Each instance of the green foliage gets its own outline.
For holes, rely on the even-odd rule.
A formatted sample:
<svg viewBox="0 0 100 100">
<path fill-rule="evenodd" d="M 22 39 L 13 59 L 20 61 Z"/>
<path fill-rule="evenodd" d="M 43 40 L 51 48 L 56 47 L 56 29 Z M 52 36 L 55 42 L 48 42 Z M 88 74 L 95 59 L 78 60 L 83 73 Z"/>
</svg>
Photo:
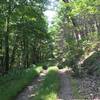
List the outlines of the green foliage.
<svg viewBox="0 0 100 100">
<path fill-rule="evenodd" d="M 18 66 L 22 67 L 21 66 L 27 67 L 34 63 L 35 64 L 43 61 L 51 56 L 52 52 L 50 49 L 52 46 L 51 36 L 48 32 L 48 26 L 46 18 L 44 15 L 44 10 L 45 12 L 48 2 L 48 0 L 19 0 L 15 1 L 11 0 L 6 1 L 6 0 L 2 1 L 1 3 L 0 1 L 0 27 L 0 47 L 1 45 L 0 51 L 0 55 L 4 55 L 2 57 L 4 60 L 2 67 L 5 67 L 4 70 L 7 69 L 6 71 L 7 71 L 14 66 L 14 67 Z"/>
<path fill-rule="evenodd" d="M 75 75 L 78 76 L 79 76 L 80 72 L 79 62 L 81 58 L 84 53 L 83 49 L 77 46 L 79 45 L 74 43 L 73 46 L 71 43 L 70 51 L 67 56 L 68 57 L 66 61 L 69 68 L 70 66 L 74 72 Z"/>
<path fill-rule="evenodd" d="M 50 69 L 45 78 L 42 85 L 39 90 L 37 96 L 36 94 L 35 100 L 56 100 L 57 99 L 57 95 L 59 88 L 59 79 L 58 72 L 56 70 L 52 69 Z"/>
<path fill-rule="evenodd" d="M 98 5 L 100 5 L 100 3 L 97 1 L 99 0 L 74 0 L 70 1 L 65 2 L 67 3 L 60 1 L 59 3 L 57 11 L 57 15 L 54 20 L 51 31 L 51 33 L 55 33 L 54 38 L 54 55 L 58 63 L 58 67 L 61 68 L 62 68 L 65 66 L 71 67 L 74 73 L 78 76 L 80 75 L 82 70 L 81 67 L 80 62 L 84 60 L 86 56 L 88 56 L 92 51 L 93 53 L 95 46 L 96 48 L 97 43 L 99 40 L 99 35 L 100 31 L 99 29 L 100 25 L 98 25 L 100 18 L 98 14 L 99 8 L 98 10 Z"/>
<path fill-rule="evenodd" d="M 24 88 L 31 82 L 33 78 L 34 78 L 38 75 L 41 70 L 42 72 L 42 67 L 30 67 L 32 68 L 24 69 L 14 69 L 10 71 L 9 72 L 9 73 L 3 76 L 0 76 L 0 100 L 13 100 L 16 95 Z"/>
<path fill-rule="evenodd" d="M 46 65 L 44 65 L 43 68 L 45 70 L 47 70 L 48 66 Z"/>
</svg>

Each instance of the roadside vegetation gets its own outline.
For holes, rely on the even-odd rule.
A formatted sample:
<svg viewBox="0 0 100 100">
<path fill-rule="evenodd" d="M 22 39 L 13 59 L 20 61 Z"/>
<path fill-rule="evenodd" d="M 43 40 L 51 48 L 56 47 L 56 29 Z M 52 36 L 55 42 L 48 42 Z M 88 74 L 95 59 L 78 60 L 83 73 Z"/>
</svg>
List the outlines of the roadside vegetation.
<svg viewBox="0 0 100 100">
<path fill-rule="evenodd" d="M 25 88 L 35 77 L 39 75 L 39 74 L 42 70 L 42 67 L 30 67 L 32 68 L 24 69 L 14 69 L 8 72 L 9 73 L 3 76 L 0 76 L 0 100 L 13 100 L 15 96 Z"/>
<path fill-rule="evenodd" d="M 70 80 L 72 88 L 73 98 L 76 99 L 80 99 L 80 100 L 84 98 L 80 95 L 79 90 L 79 88 L 78 79 L 77 79 L 74 77 L 70 77 Z"/>
</svg>

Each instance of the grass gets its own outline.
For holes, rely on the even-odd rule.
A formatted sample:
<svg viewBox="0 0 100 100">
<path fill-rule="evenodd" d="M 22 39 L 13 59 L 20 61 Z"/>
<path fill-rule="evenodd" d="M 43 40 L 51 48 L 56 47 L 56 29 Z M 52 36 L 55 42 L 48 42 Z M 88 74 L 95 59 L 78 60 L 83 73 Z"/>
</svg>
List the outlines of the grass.
<svg viewBox="0 0 100 100">
<path fill-rule="evenodd" d="M 48 72 L 44 80 L 42 85 L 40 87 L 38 93 L 35 97 L 35 100 L 56 100 L 57 99 L 57 95 L 59 88 L 59 78 L 57 70 L 57 68 L 52 68 L 54 67 L 50 68 L 49 68 Z"/>
<path fill-rule="evenodd" d="M 32 80 L 34 78 L 39 74 L 42 69 L 41 67 L 35 67 L 37 68 L 32 67 L 32 68 L 25 69 L 17 70 L 10 71 L 7 75 L 3 76 L 0 77 L 0 100 L 13 100 L 16 95 L 24 89 L 22 88 L 25 88 Z"/>
<path fill-rule="evenodd" d="M 72 77 L 70 77 L 71 84 L 72 88 L 72 92 L 75 99 L 79 99 L 82 100 L 83 99 L 81 95 L 80 96 L 79 92 L 78 88 L 79 90 L 78 86 L 78 82 L 76 78 Z"/>
</svg>

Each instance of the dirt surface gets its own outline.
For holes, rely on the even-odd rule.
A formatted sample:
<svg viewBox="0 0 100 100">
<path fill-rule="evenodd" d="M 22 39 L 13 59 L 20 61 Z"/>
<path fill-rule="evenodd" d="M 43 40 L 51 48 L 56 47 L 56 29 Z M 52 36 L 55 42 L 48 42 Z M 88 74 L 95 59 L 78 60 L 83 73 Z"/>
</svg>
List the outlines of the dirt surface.
<svg viewBox="0 0 100 100">
<path fill-rule="evenodd" d="M 58 96 L 58 100 L 73 100 L 72 91 L 69 77 L 71 76 L 66 72 L 66 69 L 62 70 L 59 71 L 60 81 L 61 79 L 60 83 L 61 81 L 60 86 L 60 90 Z"/>
<path fill-rule="evenodd" d="M 70 75 L 66 72 L 66 69 L 61 70 L 59 72 L 59 76 L 61 81 L 60 82 L 60 90 L 58 95 L 58 99 L 56 100 L 73 100 L 72 91 L 70 83 L 70 78 L 69 80 Z M 15 100 L 34 100 L 35 95 L 36 95 L 38 90 L 41 85 L 42 81 L 43 81 L 46 74 L 46 72 L 42 73 L 41 72 L 40 76 L 33 80 L 33 82 L 28 86 L 19 94 Z"/>
<path fill-rule="evenodd" d="M 92 76 L 88 76 L 86 77 L 77 81 L 79 81 L 79 91 L 80 95 L 81 95 L 85 98 L 83 99 L 90 100 L 100 100 L 100 78 L 98 77 Z"/>
<path fill-rule="evenodd" d="M 34 100 L 34 96 L 37 94 L 37 90 L 38 90 L 46 74 L 46 72 L 44 72 L 40 74 L 40 76 L 33 80 L 33 82 L 28 86 L 19 94 L 15 100 Z"/>
</svg>

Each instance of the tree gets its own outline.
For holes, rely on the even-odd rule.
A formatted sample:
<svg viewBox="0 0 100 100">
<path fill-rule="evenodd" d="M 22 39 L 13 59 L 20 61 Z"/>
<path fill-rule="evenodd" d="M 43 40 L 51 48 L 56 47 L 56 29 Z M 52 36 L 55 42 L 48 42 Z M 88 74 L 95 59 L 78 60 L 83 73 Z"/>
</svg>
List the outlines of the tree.
<svg viewBox="0 0 100 100">
<path fill-rule="evenodd" d="M 0 21 L 0 41 L 1 47 L 0 52 L 4 61 L 3 68 L 5 69 L 6 73 L 10 68 L 20 66 L 18 67 L 23 67 L 27 68 L 28 67 L 32 64 L 35 63 L 35 64 L 40 62 L 41 59 L 45 60 L 46 58 L 46 54 L 45 52 L 48 52 L 49 46 L 47 45 L 45 46 L 45 43 L 49 44 L 49 38 L 52 36 L 47 32 L 48 26 L 46 20 L 46 19 L 43 12 L 44 12 L 48 3 L 48 1 L 46 0 L 16 0 L 2 0 L 0 3 L 0 16 L 1 14 Z M 45 51 L 44 50 L 45 47 Z M 45 58 L 44 56 L 45 54 Z"/>
<path fill-rule="evenodd" d="M 98 11 L 97 0 L 90 0 L 92 1 L 86 0 L 72 0 L 74 1 L 68 0 L 64 0 L 64 2 L 60 1 L 59 3 L 58 10 L 58 14 L 53 23 L 53 28 L 52 32 L 55 32 L 55 50 L 54 52 L 55 56 L 62 67 L 65 65 L 65 66 L 69 66 L 72 67 L 73 71 L 77 73 L 81 70 L 79 63 L 83 58 L 84 57 L 94 50 L 94 49 L 97 44 L 99 38 L 98 37 L 99 32 L 98 25 L 100 24 L 98 18 L 99 20 Z"/>
</svg>

